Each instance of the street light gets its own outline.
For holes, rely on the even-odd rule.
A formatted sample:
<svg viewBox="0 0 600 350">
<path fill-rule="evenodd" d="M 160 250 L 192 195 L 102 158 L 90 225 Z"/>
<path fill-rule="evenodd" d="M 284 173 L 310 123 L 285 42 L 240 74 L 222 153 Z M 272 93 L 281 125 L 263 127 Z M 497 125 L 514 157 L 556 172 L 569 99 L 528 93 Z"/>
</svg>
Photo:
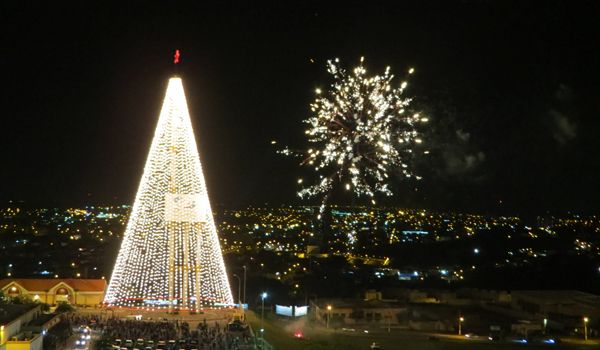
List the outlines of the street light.
<svg viewBox="0 0 600 350">
<path fill-rule="evenodd" d="M 268 295 L 265 291 L 261 295 L 262 304 L 261 311 L 261 337 L 262 347 L 260 348 L 264 348 L 264 302 Z"/>
<path fill-rule="evenodd" d="M 332 311 L 332 307 L 331 305 L 327 305 L 327 317 L 326 328 L 329 328 L 330 315 L 331 309 Z"/>
<path fill-rule="evenodd" d="M 458 335 L 462 335 L 462 324 L 464 321 L 464 317 L 460 316 L 458 320 L 459 321 L 458 324 Z"/>
<path fill-rule="evenodd" d="M 547 330 L 547 326 L 548 320 L 549 319 L 545 318 L 543 320 L 543 333 L 546 334 Z"/>
<path fill-rule="evenodd" d="M 236 274 L 233 275 L 233 276 L 238 279 L 238 303 L 241 309 L 242 306 L 241 299 L 240 300 L 241 290 L 241 281 L 240 277 Z"/>
<path fill-rule="evenodd" d="M 587 341 L 588 339 L 588 335 L 587 328 L 589 320 L 588 316 L 583 318 L 584 324 L 584 340 Z"/>
<path fill-rule="evenodd" d="M 243 280 L 243 302 L 245 305 L 246 301 L 246 272 L 247 268 L 244 264 L 243 269 L 244 269 Z"/>
</svg>

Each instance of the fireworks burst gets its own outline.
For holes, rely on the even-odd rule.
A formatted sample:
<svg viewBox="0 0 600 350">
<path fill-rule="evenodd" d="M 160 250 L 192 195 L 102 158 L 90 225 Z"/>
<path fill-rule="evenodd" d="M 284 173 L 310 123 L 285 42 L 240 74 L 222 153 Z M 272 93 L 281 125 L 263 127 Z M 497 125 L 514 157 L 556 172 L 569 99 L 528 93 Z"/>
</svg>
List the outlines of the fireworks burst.
<svg viewBox="0 0 600 350">
<path fill-rule="evenodd" d="M 389 196 L 393 194 L 389 186 L 390 176 L 398 169 L 404 177 L 421 179 L 413 173 L 408 160 L 415 152 L 414 147 L 422 142 L 418 135 L 417 129 L 419 124 L 427 122 L 426 118 L 410 111 L 411 98 L 404 97 L 408 82 L 402 81 L 397 88 L 392 86 L 393 77 L 388 66 L 382 75 L 368 75 L 361 57 L 360 64 L 350 72 L 339 66 L 339 59 L 327 61 L 327 68 L 334 81 L 327 91 L 315 90 L 316 98 L 310 106 L 313 114 L 304 121 L 309 126 L 305 133 L 311 146 L 308 150 L 299 152 L 303 159 L 301 165 L 311 166 L 318 175 L 317 182 L 309 185 L 302 179 L 298 179 L 298 184 L 304 187 L 297 194 L 302 198 L 314 197 L 323 194 L 323 207 L 331 191 L 338 185 L 360 197 L 369 196 L 374 204 L 374 196 L 379 193 Z M 298 154 L 285 149 L 282 153 L 289 155 Z M 411 67 L 407 75 L 415 72 Z"/>
</svg>

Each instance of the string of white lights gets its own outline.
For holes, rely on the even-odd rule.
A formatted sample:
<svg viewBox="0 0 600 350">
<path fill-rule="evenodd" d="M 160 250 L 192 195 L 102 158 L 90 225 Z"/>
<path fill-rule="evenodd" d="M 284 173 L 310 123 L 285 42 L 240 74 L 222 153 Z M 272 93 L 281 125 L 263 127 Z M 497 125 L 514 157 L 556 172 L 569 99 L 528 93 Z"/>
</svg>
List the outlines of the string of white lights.
<svg viewBox="0 0 600 350">
<path fill-rule="evenodd" d="M 173 76 L 169 82 L 158 123 L 130 217 L 105 298 L 105 304 L 123 307 L 153 310 L 199 310 L 206 307 L 227 306 L 233 303 L 230 287 L 223 259 L 191 123 L 181 79 Z"/>
</svg>

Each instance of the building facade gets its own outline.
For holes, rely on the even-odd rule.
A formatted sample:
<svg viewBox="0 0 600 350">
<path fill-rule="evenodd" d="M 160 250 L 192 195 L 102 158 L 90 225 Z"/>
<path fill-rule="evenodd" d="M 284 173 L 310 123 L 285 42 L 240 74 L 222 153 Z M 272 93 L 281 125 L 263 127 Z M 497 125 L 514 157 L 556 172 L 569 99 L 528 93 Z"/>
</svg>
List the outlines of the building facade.
<svg viewBox="0 0 600 350">
<path fill-rule="evenodd" d="M 4 279 L 0 281 L 0 290 L 6 296 L 11 297 L 24 296 L 39 302 L 55 305 L 61 302 L 66 302 L 73 305 L 86 306 L 98 306 L 103 302 L 106 289 L 106 281 L 102 279 Z"/>
</svg>

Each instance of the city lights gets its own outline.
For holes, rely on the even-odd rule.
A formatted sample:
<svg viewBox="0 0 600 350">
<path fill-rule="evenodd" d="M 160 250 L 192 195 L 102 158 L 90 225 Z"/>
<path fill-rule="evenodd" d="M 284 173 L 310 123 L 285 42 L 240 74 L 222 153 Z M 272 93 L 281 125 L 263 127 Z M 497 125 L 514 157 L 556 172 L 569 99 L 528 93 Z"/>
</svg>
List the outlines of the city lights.
<svg viewBox="0 0 600 350">
<path fill-rule="evenodd" d="M 391 350 L 476 349 L 569 350 L 600 347 L 600 119 L 595 117 L 600 106 L 600 44 L 600 1 L 485 1 L 450 2 L 401 1 L 287 2 L 254 6 L 242 3 L 190 2 L 131 7 L 106 2 L 92 8 L 49 2 L 47 6 L 32 6 L 26 1 L 9 1 L 4 13 L 3 97 L 0 186 L 0 350 Z"/>
</svg>

